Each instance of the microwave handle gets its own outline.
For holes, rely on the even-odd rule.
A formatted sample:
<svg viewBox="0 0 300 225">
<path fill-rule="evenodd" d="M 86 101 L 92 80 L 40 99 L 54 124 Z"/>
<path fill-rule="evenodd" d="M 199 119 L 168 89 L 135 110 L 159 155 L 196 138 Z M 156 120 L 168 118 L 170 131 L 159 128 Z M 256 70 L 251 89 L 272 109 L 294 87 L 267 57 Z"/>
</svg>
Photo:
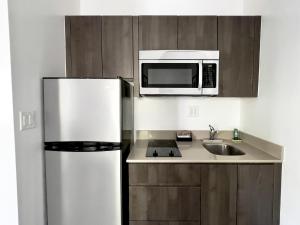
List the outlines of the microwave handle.
<svg viewBox="0 0 300 225">
<path fill-rule="evenodd" d="M 198 88 L 201 89 L 202 89 L 202 79 L 203 81 L 202 77 L 203 73 L 202 66 L 202 62 L 203 61 L 199 62 L 199 75 L 198 79 L 199 77 L 198 84 Z"/>
<path fill-rule="evenodd" d="M 201 89 L 202 89 L 202 73 L 199 73 L 199 77 L 198 88 Z"/>
</svg>

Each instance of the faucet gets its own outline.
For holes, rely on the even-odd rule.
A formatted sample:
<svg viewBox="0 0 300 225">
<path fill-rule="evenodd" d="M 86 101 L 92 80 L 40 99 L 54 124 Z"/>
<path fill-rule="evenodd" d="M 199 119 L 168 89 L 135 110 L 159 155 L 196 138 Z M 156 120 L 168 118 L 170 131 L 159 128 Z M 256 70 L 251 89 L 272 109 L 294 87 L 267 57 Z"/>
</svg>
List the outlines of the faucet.
<svg viewBox="0 0 300 225">
<path fill-rule="evenodd" d="M 209 135 L 210 133 L 210 140 L 214 140 L 215 139 L 215 135 L 219 132 L 211 125 L 209 125 L 210 130 Z"/>
</svg>

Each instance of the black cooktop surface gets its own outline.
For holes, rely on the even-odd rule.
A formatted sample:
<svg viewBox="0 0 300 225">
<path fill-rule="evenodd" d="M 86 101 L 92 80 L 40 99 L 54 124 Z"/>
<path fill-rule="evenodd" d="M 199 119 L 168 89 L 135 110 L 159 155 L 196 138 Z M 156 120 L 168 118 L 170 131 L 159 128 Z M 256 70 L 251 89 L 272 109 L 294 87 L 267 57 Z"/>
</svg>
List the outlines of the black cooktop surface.
<svg viewBox="0 0 300 225">
<path fill-rule="evenodd" d="M 182 156 L 178 148 L 177 144 L 175 140 L 150 140 L 148 143 L 147 151 L 146 153 L 146 157 L 180 157 Z"/>
</svg>

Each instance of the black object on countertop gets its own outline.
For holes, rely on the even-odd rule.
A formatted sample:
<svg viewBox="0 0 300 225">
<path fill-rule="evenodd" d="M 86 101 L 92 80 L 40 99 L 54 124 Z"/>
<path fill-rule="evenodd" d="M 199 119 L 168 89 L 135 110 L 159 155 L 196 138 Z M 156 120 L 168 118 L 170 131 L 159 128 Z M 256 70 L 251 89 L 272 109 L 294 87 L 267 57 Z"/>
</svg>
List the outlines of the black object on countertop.
<svg viewBox="0 0 300 225">
<path fill-rule="evenodd" d="M 180 157 L 182 156 L 178 148 L 177 144 L 175 140 L 150 140 L 148 143 L 147 151 L 146 153 L 146 157 Z"/>
<path fill-rule="evenodd" d="M 182 131 L 177 131 L 176 134 L 176 140 L 182 142 L 191 142 L 192 140 L 192 132 L 190 131 L 184 130 Z"/>
</svg>

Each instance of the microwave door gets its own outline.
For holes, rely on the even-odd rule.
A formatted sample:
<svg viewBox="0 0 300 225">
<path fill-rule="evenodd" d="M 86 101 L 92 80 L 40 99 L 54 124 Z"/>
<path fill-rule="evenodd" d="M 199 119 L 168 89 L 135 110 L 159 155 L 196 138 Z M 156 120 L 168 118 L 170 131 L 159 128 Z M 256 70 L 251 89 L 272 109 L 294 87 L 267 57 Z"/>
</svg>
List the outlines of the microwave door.
<svg viewBox="0 0 300 225">
<path fill-rule="evenodd" d="M 202 69 L 201 64 L 202 60 L 140 60 L 139 62 L 140 80 L 140 94 L 159 95 L 199 95 L 199 87 L 201 87 L 201 82 L 200 76 Z"/>
</svg>

